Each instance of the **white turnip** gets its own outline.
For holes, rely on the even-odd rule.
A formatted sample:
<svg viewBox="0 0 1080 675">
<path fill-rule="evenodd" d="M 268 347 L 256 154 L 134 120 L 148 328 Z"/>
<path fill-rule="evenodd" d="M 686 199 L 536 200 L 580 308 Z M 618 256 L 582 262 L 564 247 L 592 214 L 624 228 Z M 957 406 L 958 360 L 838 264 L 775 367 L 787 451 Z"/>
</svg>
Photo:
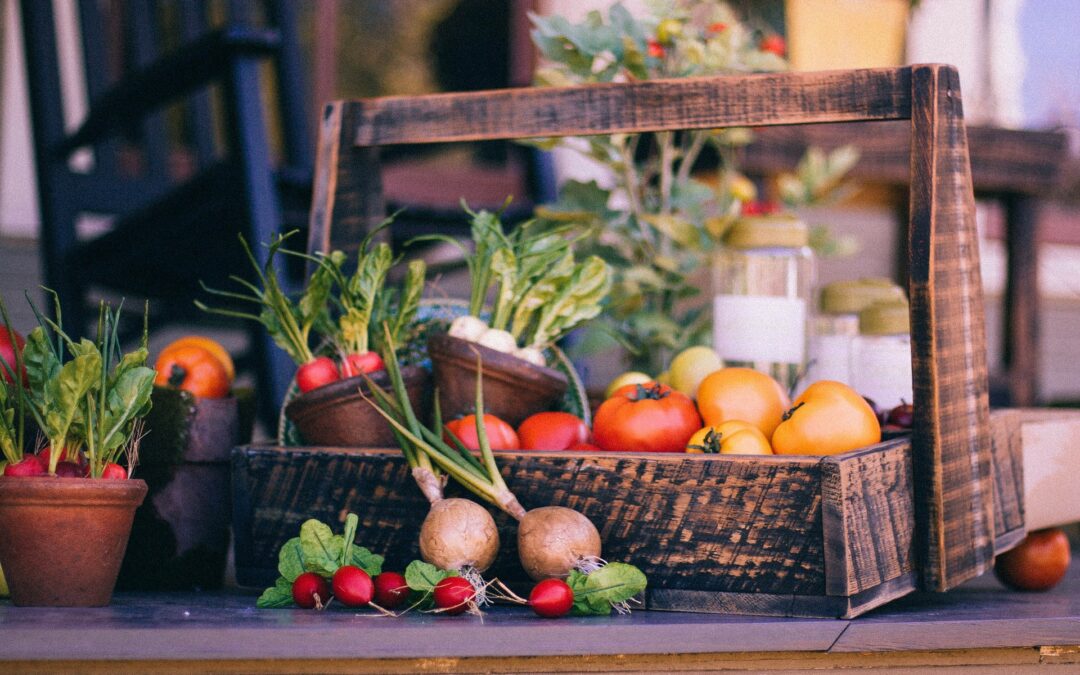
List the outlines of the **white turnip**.
<svg viewBox="0 0 1080 675">
<path fill-rule="evenodd" d="M 461 570 L 470 567 L 482 573 L 494 562 L 499 546 L 499 537 L 494 520 L 487 509 L 470 500 L 450 497 L 432 504 L 430 510 L 421 527 L 419 543 L 422 558 L 440 569 L 451 570 Z"/>
<path fill-rule="evenodd" d="M 518 537 L 518 549 L 522 567 L 533 580 L 567 577 L 573 569 L 589 565 L 601 557 L 601 540 L 596 527 L 583 515 L 573 509 L 550 506 L 529 510 L 519 522 Z"/>
<path fill-rule="evenodd" d="M 458 316 L 453 320 L 447 333 L 451 336 L 470 341 L 477 341 L 488 329 L 488 324 L 483 320 L 475 316 L 470 315 Z"/>
<path fill-rule="evenodd" d="M 478 344 L 503 353 L 512 354 L 517 348 L 517 344 L 515 339 L 509 331 L 498 329 L 490 328 L 474 341 Z"/>
</svg>

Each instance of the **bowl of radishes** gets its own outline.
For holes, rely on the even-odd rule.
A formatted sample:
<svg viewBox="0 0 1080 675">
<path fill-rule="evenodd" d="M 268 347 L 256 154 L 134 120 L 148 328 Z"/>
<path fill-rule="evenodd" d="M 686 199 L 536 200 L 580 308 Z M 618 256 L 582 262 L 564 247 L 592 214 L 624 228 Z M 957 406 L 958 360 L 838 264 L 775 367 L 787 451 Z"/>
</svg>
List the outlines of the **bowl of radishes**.
<svg viewBox="0 0 1080 675">
<path fill-rule="evenodd" d="M 473 412 L 472 390 L 476 380 L 478 355 L 483 363 L 485 396 L 489 411 L 515 426 L 533 413 L 549 409 L 565 392 L 569 383 L 564 374 L 553 368 L 554 345 L 564 334 L 599 314 L 612 284 L 609 266 L 596 255 L 580 261 L 575 259 L 571 241 L 560 231 L 542 228 L 534 221 L 523 223 L 506 234 L 497 214 L 471 211 L 471 249 L 451 238 L 436 234 L 423 238 L 450 242 L 462 248 L 471 283 L 467 315 L 455 318 L 446 334 L 433 336 L 427 341 L 442 414 L 448 419 Z M 487 306 L 489 296 L 495 299 Z"/>
<path fill-rule="evenodd" d="M 97 340 L 70 338 L 62 329 L 58 303 L 52 319 L 39 315 L 40 325 L 28 334 L 25 345 L 0 359 L 0 368 L 8 377 L 0 378 L 0 449 L 3 455 L 0 483 L 0 562 L 8 582 L 13 603 L 22 606 L 101 606 L 109 603 L 129 537 L 135 511 L 147 494 L 147 483 L 129 477 L 135 465 L 143 418 L 149 409 L 155 371 L 146 366 L 147 352 L 145 331 L 141 347 L 125 355 L 120 350 L 116 331 L 119 312 L 102 305 Z M 46 440 L 36 455 L 24 451 L 24 438 L 34 431 Z M 6 309 L 0 299 L 0 311 L 8 325 Z M 9 376 L 24 371 L 26 378 Z M 13 334 L 4 324 L 0 329 Z"/>
</svg>

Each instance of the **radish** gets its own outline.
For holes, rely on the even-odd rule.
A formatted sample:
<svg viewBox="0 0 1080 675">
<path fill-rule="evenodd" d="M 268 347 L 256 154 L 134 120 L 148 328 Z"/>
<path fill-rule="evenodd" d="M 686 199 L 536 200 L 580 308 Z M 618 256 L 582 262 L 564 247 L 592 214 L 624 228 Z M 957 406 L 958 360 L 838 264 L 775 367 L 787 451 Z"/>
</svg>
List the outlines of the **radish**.
<svg viewBox="0 0 1080 675">
<path fill-rule="evenodd" d="M 47 472 L 47 468 L 43 467 L 39 460 L 34 455 L 28 455 L 21 460 L 15 463 L 9 463 L 4 469 L 3 476 L 14 477 L 30 477 L 43 475 Z"/>
<path fill-rule="evenodd" d="M 334 597 L 349 607 L 362 607 L 368 605 L 373 599 L 375 592 L 375 586 L 370 576 L 363 570 L 358 567 L 350 565 L 345 565 L 338 568 L 332 579 L 332 588 Z"/>
<path fill-rule="evenodd" d="M 380 371 L 385 369 L 385 365 L 382 359 L 376 351 L 368 351 L 363 353 L 352 353 L 345 356 L 342 365 L 342 376 L 348 378 Z"/>
<path fill-rule="evenodd" d="M 547 618 L 556 618 L 561 617 L 569 613 L 574 603 L 574 595 L 569 585 L 561 579 L 544 579 L 535 586 L 529 596 L 528 603 L 537 615 Z"/>
<path fill-rule="evenodd" d="M 297 577 L 292 585 L 292 592 L 293 600 L 297 606 L 307 609 L 315 608 L 322 609 L 330 597 L 330 588 L 325 579 L 314 572 L 305 572 Z"/>
<path fill-rule="evenodd" d="M 435 605 L 442 613 L 450 615 L 457 615 L 466 611 L 474 602 L 477 592 L 473 584 L 464 577 L 455 576 L 443 579 L 436 584 L 433 593 Z"/>
<path fill-rule="evenodd" d="M 69 478 L 80 478 L 85 476 L 85 473 L 82 467 L 73 462 L 62 461 L 57 464 L 56 470 L 56 474 L 58 477 Z"/>
<path fill-rule="evenodd" d="M 387 609 L 393 609 L 402 604 L 408 597 L 410 591 L 405 576 L 396 572 L 384 572 L 374 577 L 375 600 L 377 604 Z"/>
<path fill-rule="evenodd" d="M 337 366 L 331 358 L 323 356 L 313 358 L 299 366 L 296 373 L 297 388 L 303 393 L 307 392 L 339 380 L 340 376 Z"/>
<path fill-rule="evenodd" d="M 111 462 L 106 464 L 103 469 L 101 477 L 104 479 L 126 479 L 128 476 L 127 470 L 122 466 L 115 463 Z"/>
</svg>

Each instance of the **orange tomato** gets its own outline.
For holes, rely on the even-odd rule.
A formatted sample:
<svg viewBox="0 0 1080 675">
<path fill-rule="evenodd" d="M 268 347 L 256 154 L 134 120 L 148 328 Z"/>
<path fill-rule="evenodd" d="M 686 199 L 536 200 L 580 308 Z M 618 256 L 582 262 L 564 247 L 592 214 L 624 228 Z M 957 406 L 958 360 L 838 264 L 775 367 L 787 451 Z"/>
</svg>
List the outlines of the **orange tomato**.
<svg viewBox="0 0 1080 675">
<path fill-rule="evenodd" d="M 160 355 L 155 365 L 157 372 L 155 384 L 186 390 L 198 397 L 207 398 L 223 398 L 229 394 L 230 382 L 224 366 L 213 353 L 203 347 L 188 345 L 167 350 Z"/>
<path fill-rule="evenodd" d="M 839 382 L 824 380 L 810 385 L 796 400 L 792 409 L 784 414 L 784 419 L 777 427 L 771 439 L 773 450 L 777 454 L 831 455 L 878 443 L 881 439 L 881 429 L 878 419 L 869 403 L 852 388 Z"/>
<path fill-rule="evenodd" d="M 732 420 L 716 426 L 706 426 L 693 435 L 687 445 L 686 453 L 708 453 L 750 455 L 766 455 L 773 454 L 769 441 L 755 425 L 739 420 Z"/>
<path fill-rule="evenodd" d="M 211 338 L 193 335 L 180 338 L 172 342 L 163 349 L 159 357 L 165 356 L 169 351 L 179 347 L 194 346 L 205 349 L 218 359 L 224 368 L 230 385 L 235 379 L 235 365 L 228 351 L 219 343 Z"/>
<path fill-rule="evenodd" d="M 749 368 L 729 367 L 710 373 L 699 385 L 696 398 L 699 411 L 706 425 L 715 426 L 731 420 L 741 420 L 757 427 L 769 439 L 785 411 L 790 407 L 790 399 L 779 383 L 767 375 Z"/>
</svg>

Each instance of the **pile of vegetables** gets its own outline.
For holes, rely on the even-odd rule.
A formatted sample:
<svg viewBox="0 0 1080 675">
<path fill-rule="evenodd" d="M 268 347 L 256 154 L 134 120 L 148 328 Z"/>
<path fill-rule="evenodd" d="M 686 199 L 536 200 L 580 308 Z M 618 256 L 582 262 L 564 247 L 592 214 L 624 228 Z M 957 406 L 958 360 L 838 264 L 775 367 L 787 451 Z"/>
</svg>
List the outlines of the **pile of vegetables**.
<svg viewBox="0 0 1080 675">
<path fill-rule="evenodd" d="M 203 287 L 206 292 L 225 299 L 250 303 L 259 308 L 258 314 L 227 308 L 212 308 L 197 300 L 196 305 L 204 311 L 257 321 L 263 325 L 279 347 L 286 351 L 298 366 L 296 381 L 302 394 L 338 380 L 385 369 L 378 349 L 381 332 L 374 327 L 388 324 L 391 335 L 400 340 L 416 315 L 425 281 L 426 265 L 418 260 L 410 262 L 403 284 L 399 287 L 387 285 L 387 276 L 397 261 L 387 243 L 373 243 L 377 232 L 392 223 L 392 216 L 370 233 L 361 243 L 355 261 L 340 251 L 312 256 L 286 249 L 284 244 L 296 231 L 277 236 L 269 245 L 265 264 L 260 266 L 247 242 L 241 236 L 241 243 L 257 277 L 257 284 L 235 276 L 229 277 L 244 289 L 241 293 Z M 275 265 L 277 253 L 301 257 L 314 264 L 314 270 L 301 292 L 292 297 L 282 288 Z M 313 348 L 313 344 L 322 346 L 322 350 Z M 346 271 L 354 265 L 351 275 Z"/>
<path fill-rule="evenodd" d="M 474 212 L 465 207 L 471 218 L 472 252 L 455 239 L 442 235 L 432 235 L 418 239 L 447 241 L 462 248 L 472 282 L 468 315 L 455 319 L 448 332 L 451 336 L 475 342 L 498 351 L 511 354 L 539 366 L 546 365 L 542 351 L 581 323 L 598 315 L 611 287 L 609 266 L 597 256 L 590 256 L 583 261 L 575 261 L 571 243 L 562 229 L 543 228 L 533 221 L 523 223 L 507 235 L 497 214 L 486 211 Z M 490 308 L 485 310 L 486 299 L 493 293 L 494 300 Z"/>
<path fill-rule="evenodd" d="M 119 346 L 118 329 L 120 310 L 101 303 L 96 340 L 72 339 L 62 328 L 61 308 L 54 292 L 54 319 L 44 316 L 30 303 L 40 324 L 26 337 L 25 346 L 0 362 L 5 376 L 0 388 L 0 448 L 4 452 L 4 476 L 33 476 L 46 474 L 64 477 L 127 478 L 137 459 L 138 442 L 141 436 L 141 419 L 149 411 L 155 371 L 145 365 L 148 357 L 146 315 L 141 345 L 125 355 Z M 27 414 L 35 424 L 46 444 L 38 454 L 24 456 Z M 12 329 L 1 298 L 0 305 L 9 342 L 16 345 L 21 341 Z"/>
<path fill-rule="evenodd" d="M 566 579 L 549 578 L 536 583 L 527 600 L 518 596 L 498 580 L 485 583 L 480 589 L 457 569 L 444 568 L 419 560 L 410 562 L 404 572 L 383 571 L 384 558 L 355 543 L 358 517 L 351 513 L 346 516 L 344 535 L 334 535 L 329 526 L 312 518 L 301 525 L 300 535 L 286 542 L 279 552 L 279 577 L 274 585 L 265 590 L 256 602 L 258 608 L 298 607 L 308 609 L 328 609 L 334 600 L 348 608 L 370 608 L 382 614 L 394 616 L 392 610 L 403 607 L 405 612 L 416 608 L 438 614 L 455 615 L 469 611 L 477 614 L 479 605 L 498 599 L 531 607 L 539 616 L 554 618 L 572 613 L 576 615 L 608 615 L 613 610 L 628 612 L 630 602 L 646 588 L 646 578 L 636 567 L 621 563 L 610 563 L 587 573 L 573 569 Z"/>
</svg>

